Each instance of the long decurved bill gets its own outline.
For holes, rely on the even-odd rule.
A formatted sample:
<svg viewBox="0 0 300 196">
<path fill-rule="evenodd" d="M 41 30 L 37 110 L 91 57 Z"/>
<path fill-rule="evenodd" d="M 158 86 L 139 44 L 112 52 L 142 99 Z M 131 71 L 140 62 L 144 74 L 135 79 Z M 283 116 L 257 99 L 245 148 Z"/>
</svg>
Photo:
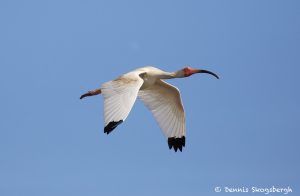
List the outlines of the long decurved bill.
<svg viewBox="0 0 300 196">
<path fill-rule="evenodd" d="M 196 72 L 198 73 L 206 73 L 212 75 L 218 79 L 219 79 L 218 75 L 210 71 L 201 69 Z"/>
</svg>

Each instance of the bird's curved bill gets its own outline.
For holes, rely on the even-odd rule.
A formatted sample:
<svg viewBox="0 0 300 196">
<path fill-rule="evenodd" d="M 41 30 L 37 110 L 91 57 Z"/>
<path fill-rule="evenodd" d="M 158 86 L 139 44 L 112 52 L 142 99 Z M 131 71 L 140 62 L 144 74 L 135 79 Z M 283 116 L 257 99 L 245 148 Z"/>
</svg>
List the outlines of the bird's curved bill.
<svg viewBox="0 0 300 196">
<path fill-rule="evenodd" d="M 206 73 L 212 75 L 218 79 L 219 79 L 218 75 L 210 71 L 201 69 L 196 72 L 198 73 Z"/>
</svg>

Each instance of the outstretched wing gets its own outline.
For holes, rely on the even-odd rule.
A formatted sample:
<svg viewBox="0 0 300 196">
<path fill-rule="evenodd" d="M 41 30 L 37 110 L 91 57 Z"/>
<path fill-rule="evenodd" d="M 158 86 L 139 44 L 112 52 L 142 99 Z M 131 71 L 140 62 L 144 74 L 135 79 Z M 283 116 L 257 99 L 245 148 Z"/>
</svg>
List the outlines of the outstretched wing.
<svg viewBox="0 0 300 196">
<path fill-rule="evenodd" d="M 105 83 L 101 86 L 101 90 L 104 98 L 104 120 L 105 125 L 104 132 L 108 134 L 126 119 L 137 97 L 138 92 L 144 81 L 137 73 L 128 73 L 112 81 Z"/>
<path fill-rule="evenodd" d="M 179 90 L 175 87 L 161 80 L 157 80 L 154 85 L 144 90 L 140 90 L 138 95 L 139 97 L 153 114 L 164 134 L 168 139 L 168 144 L 170 149 L 173 147 L 176 152 L 178 150 L 182 151 L 182 149 L 185 145 L 185 115 L 184 110 L 181 99 Z"/>
</svg>

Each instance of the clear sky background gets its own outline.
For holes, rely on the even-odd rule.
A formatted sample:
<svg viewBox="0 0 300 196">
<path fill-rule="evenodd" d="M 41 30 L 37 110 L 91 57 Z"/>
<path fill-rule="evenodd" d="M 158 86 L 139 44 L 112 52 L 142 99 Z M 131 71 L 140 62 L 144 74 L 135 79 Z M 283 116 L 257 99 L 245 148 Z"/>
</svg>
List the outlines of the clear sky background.
<svg viewBox="0 0 300 196">
<path fill-rule="evenodd" d="M 215 186 L 242 187 L 284 187 L 291 186 L 294 195 L 299 195 L 300 185 L 299 126 L 300 118 L 300 77 L 300 2 L 295 0 L 254 0 L 248 1 L 232 0 L 228 1 L 206 0 L 189 1 L 175 0 L 123 1 L 73 0 L 26 1 L 0 0 L 0 7 L 0 153 L 0 195 L 11 196 L 78 196 L 82 195 L 133 196 L 232 195 L 213 192 Z M 109 135 L 103 134 L 103 100 L 101 96 L 79 100 L 80 95 L 135 68 L 150 65 L 168 71 L 178 70 L 187 65 L 213 71 L 220 76 L 220 81 L 204 73 L 187 78 L 168 81 L 180 89 L 186 112 L 187 143 L 182 153 L 169 150 L 166 141 L 153 117 L 141 102 L 137 101 L 127 120 Z"/>
</svg>

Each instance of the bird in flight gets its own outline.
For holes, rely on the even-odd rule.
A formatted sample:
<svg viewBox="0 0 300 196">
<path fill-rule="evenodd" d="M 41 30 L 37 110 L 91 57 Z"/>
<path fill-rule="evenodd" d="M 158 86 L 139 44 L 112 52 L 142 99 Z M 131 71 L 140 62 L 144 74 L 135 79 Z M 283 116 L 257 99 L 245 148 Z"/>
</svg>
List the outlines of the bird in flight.
<svg viewBox="0 0 300 196">
<path fill-rule="evenodd" d="M 179 90 L 174 86 L 164 81 L 164 80 L 168 79 L 189 77 L 190 76 L 197 73 L 205 73 L 210 74 L 219 79 L 219 77 L 213 72 L 201 69 L 196 69 L 189 67 L 173 72 L 166 72 L 154 67 L 147 67 L 139 68 L 120 76 L 114 80 L 102 84 L 100 88 L 93 90 L 81 95 L 80 100 L 88 96 L 92 96 L 102 94 L 104 98 L 104 125 L 105 123 L 104 133 L 108 134 L 112 131 L 126 119 L 130 112 L 137 97 L 144 103 L 147 108 L 151 111 L 163 132 L 168 139 L 168 145 L 170 149 L 178 150 L 182 151 L 182 149 L 185 145 L 185 114 Z"/>
</svg>

